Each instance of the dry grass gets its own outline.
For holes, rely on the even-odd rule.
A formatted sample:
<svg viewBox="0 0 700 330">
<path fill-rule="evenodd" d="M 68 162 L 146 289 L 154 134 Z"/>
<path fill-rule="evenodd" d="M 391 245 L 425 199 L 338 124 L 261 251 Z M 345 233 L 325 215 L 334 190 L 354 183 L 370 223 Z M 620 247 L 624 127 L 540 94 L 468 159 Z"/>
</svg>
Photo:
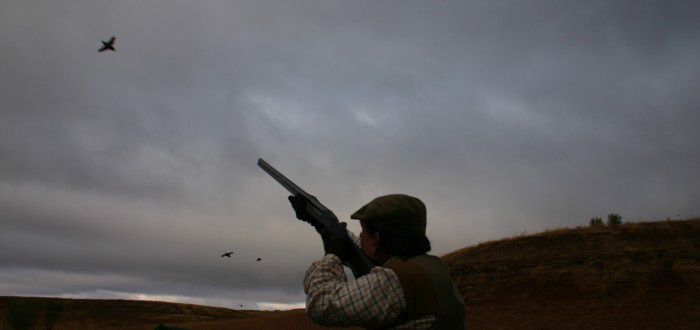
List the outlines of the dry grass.
<svg viewBox="0 0 700 330">
<path fill-rule="evenodd" d="M 700 324 L 700 219 L 693 220 L 630 223 L 617 226 L 550 230 L 536 234 L 499 240 L 465 248 L 443 256 L 458 287 L 467 301 L 471 324 L 476 328 L 528 328 L 524 323 L 536 328 L 656 328 L 665 321 L 665 328 L 692 328 Z"/>
<path fill-rule="evenodd" d="M 485 243 L 459 250 L 443 256 L 460 288 L 470 301 L 497 299 L 504 295 L 518 294 L 522 297 L 571 296 L 582 296 L 639 295 L 652 293 L 659 285 L 680 290 L 697 287 L 700 280 L 700 220 L 623 224 L 619 226 L 551 230 L 536 234 Z M 658 283 L 658 277 L 675 278 L 673 283 Z"/>
</svg>

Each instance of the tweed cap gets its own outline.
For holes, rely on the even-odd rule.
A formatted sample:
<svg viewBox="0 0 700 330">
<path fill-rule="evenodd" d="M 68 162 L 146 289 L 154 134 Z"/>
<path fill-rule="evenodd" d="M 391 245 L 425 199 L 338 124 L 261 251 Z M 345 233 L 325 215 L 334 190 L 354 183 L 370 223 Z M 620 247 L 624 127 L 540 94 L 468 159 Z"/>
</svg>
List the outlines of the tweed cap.
<svg viewBox="0 0 700 330">
<path fill-rule="evenodd" d="M 363 221 L 370 224 L 378 231 L 410 238 L 419 238 L 425 236 L 426 222 L 426 208 L 422 201 L 417 198 L 403 194 L 391 194 L 376 198 L 362 207 L 351 215 L 351 219 L 355 219 Z"/>
</svg>

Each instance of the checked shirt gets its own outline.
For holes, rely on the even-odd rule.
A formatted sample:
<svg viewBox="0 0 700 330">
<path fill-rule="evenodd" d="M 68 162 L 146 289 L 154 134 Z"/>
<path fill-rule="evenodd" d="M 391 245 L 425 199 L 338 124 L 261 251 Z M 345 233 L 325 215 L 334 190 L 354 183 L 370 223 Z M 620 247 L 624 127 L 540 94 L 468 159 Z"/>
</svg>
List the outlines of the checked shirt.
<svg viewBox="0 0 700 330">
<path fill-rule="evenodd" d="M 335 254 L 327 254 L 320 260 L 314 262 L 306 272 L 304 282 L 304 290 L 307 295 L 306 307 L 308 316 L 318 324 L 326 326 L 359 326 L 367 328 L 406 329 L 429 329 L 435 321 L 435 317 L 431 315 L 420 319 L 406 321 L 399 318 L 406 307 L 406 302 L 399 279 L 395 273 L 388 268 L 377 266 L 364 276 L 353 280 L 348 280 L 340 259 Z M 352 239 L 359 245 L 359 238 L 349 231 Z M 391 258 L 387 263 L 397 261 L 399 258 Z"/>
</svg>

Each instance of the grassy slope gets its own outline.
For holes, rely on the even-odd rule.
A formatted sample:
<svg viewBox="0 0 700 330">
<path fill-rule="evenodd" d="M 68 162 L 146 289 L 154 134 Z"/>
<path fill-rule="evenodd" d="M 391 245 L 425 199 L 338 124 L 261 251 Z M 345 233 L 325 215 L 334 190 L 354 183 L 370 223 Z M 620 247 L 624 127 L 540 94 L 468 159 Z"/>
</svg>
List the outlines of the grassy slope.
<svg viewBox="0 0 700 330">
<path fill-rule="evenodd" d="M 636 296 L 667 292 L 681 292 L 692 289 L 696 294 L 700 278 L 700 220 L 624 224 L 618 227 L 604 227 L 564 229 L 486 243 L 456 251 L 443 257 L 455 278 L 458 287 L 468 300 L 473 302 L 497 299 L 558 299 L 590 297 L 611 297 Z"/>
<path fill-rule="evenodd" d="M 60 318 L 56 324 L 58 328 L 103 328 L 107 327 L 147 325 L 151 328 L 160 323 L 170 323 L 197 322 L 215 320 L 249 318 L 257 316 L 254 312 L 239 311 L 222 308 L 183 304 L 149 301 L 78 299 L 73 299 L 22 297 L 0 297 L 0 315 L 6 316 L 13 304 L 18 304 L 24 309 L 34 310 L 38 327 L 44 328 L 45 316 L 52 303 L 61 305 Z M 1 324 L 8 328 L 7 318 L 3 317 Z"/>
<path fill-rule="evenodd" d="M 700 329 L 700 219 L 695 220 L 628 224 L 617 227 L 563 229 L 480 244 L 453 252 L 443 257 L 468 305 L 468 324 L 471 329 L 491 329 L 570 328 L 575 329 L 606 328 L 649 329 L 659 328 Z M 252 329 L 315 329 L 302 310 L 275 312 L 240 311 L 202 306 L 156 302 L 113 300 L 73 300 L 46 298 L 19 298 L 35 300 L 40 329 L 49 301 L 61 301 L 64 307 L 56 329 L 127 327 L 133 329 L 152 329 L 160 323 L 194 329 L 224 329 L 229 328 Z M 0 328 L 7 327 L 4 321 L 10 301 L 18 298 L 0 297 Z"/>
<path fill-rule="evenodd" d="M 700 218 L 695 220 L 633 223 L 620 226 L 553 230 L 538 234 L 490 242 L 456 251 L 443 257 L 451 271 L 458 287 L 467 301 L 469 323 L 476 328 L 641 328 L 700 328 Z"/>
</svg>

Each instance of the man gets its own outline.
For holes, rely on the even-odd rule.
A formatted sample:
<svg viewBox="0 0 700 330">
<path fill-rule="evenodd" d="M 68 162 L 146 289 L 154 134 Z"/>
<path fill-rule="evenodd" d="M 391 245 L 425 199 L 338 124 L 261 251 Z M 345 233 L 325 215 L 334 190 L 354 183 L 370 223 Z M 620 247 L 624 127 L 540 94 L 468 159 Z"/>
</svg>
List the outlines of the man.
<svg viewBox="0 0 700 330">
<path fill-rule="evenodd" d="M 360 326 L 368 328 L 411 329 L 464 329 L 465 305 L 446 268 L 439 258 L 426 254 L 430 249 L 430 243 L 425 235 L 426 223 L 426 208 L 418 198 L 400 194 L 393 194 L 376 198 L 352 214 L 350 218 L 360 220 L 362 231 L 359 238 L 346 230 L 346 223 L 342 222 L 328 230 L 319 230 L 322 237 L 326 254 L 322 259 L 313 263 L 306 273 L 304 281 L 304 289 L 307 296 L 306 306 L 309 317 L 318 324 L 326 326 Z M 354 280 L 347 280 L 341 261 L 353 252 L 351 239 L 356 242 L 367 256 L 378 265 L 367 274 Z M 309 216 L 305 213 L 303 200 L 289 196 L 297 218 L 308 222 Z"/>
</svg>

